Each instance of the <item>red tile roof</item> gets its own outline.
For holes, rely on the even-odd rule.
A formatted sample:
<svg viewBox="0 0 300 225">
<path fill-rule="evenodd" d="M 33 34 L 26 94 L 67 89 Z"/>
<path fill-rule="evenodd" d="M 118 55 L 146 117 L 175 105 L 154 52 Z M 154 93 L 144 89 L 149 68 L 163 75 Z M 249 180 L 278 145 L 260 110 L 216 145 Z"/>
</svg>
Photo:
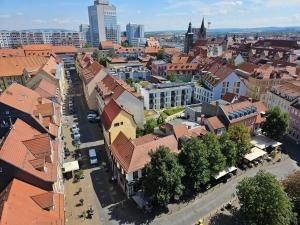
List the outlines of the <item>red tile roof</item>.
<svg viewBox="0 0 300 225">
<path fill-rule="evenodd" d="M 183 124 L 180 124 L 173 126 L 174 133 L 176 138 L 179 139 L 181 137 L 188 135 L 188 129 L 187 125 Z"/>
<path fill-rule="evenodd" d="M 60 98 L 59 89 L 57 85 L 53 82 L 47 79 L 41 79 L 41 81 L 36 84 L 32 89 L 40 95 L 40 96 L 45 98 L 56 97 Z"/>
<path fill-rule="evenodd" d="M 151 150 L 155 151 L 159 146 L 165 146 L 169 148 L 173 152 L 178 153 L 178 143 L 174 135 L 170 135 L 165 137 L 159 137 L 152 134 L 148 135 L 132 140 L 128 139 L 121 131 L 110 147 L 111 152 L 121 166 L 127 173 L 131 172 L 136 171 L 143 168 L 150 160 L 149 154 Z"/>
<path fill-rule="evenodd" d="M 64 199 L 63 194 L 48 192 L 36 187 L 16 179 L 14 179 L 0 195 L 0 215 L 0 225 L 22 225 L 20 224 L 29 225 L 64 225 Z M 47 208 L 49 210 L 44 210 Z"/>
<path fill-rule="evenodd" d="M 0 158 L 5 161 L 16 167 L 41 179 L 50 182 L 55 182 L 57 179 L 57 158 L 58 152 L 57 145 L 57 141 L 52 141 L 50 137 L 46 134 L 42 134 L 38 131 L 21 120 L 17 119 L 12 128 L 3 142 L 0 151 Z M 44 163 L 43 167 L 47 168 L 47 171 L 42 170 L 38 170 L 36 166 L 43 161 L 35 161 L 38 159 L 43 159 Z M 50 158 L 50 154 L 52 148 L 52 156 L 53 162 Z"/>
<path fill-rule="evenodd" d="M 214 116 L 206 119 L 207 121 L 215 131 L 217 129 L 225 128 L 224 124 L 221 122 L 217 116 Z"/>
<path fill-rule="evenodd" d="M 5 57 L 20 56 L 25 56 L 25 54 L 24 50 L 20 48 L 16 49 L 8 48 L 0 48 L 0 57 Z"/>
<path fill-rule="evenodd" d="M 3 76 L 3 77 L 8 76 L 19 76 L 23 74 L 24 69 L 26 69 L 26 71 L 30 73 L 34 73 L 38 71 L 48 60 L 48 58 L 39 56 L 20 56 L 18 57 L 9 57 L 1 58 L 0 56 L 0 77 Z"/>
<path fill-rule="evenodd" d="M 130 115 L 134 119 L 133 115 L 128 112 L 127 110 L 122 107 L 113 99 L 111 99 L 109 103 L 104 107 L 101 117 L 102 118 L 102 122 L 106 130 L 110 129 L 111 126 L 114 120 L 119 114 L 122 110 L 123 111 Z"/>
</svg>

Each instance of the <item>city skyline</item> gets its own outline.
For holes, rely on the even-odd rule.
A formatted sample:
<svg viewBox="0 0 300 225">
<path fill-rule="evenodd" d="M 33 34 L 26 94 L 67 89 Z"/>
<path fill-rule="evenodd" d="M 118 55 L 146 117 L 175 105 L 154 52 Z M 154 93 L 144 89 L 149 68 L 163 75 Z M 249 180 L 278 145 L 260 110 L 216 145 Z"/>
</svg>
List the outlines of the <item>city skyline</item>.
<svg viewBox="0 0 300 225">
<path fill-rule="evenodd" d="M 145 26 L 145 31 L 174 30 L 185 30 L 190 20 L 193 24 L 193 27 L 199 27 L 203 16 L 205 16 L 206 20 L 212 22 L 211 28 L 245 28 L 274 26 L 279 27 L 296 26 L 300 26 L 300 16 L 296 6 L 300 4 L 300 0 L 286 0 L 283 5 L 282 0 L 268 0 L 264 1 L 256 0 L 220 0 L 214 1 L 202 0 L 189 0 L 185 1 L 173 0 L 168 0 L 162 1 L 154 0 L 150 2 L 146 1 L 130 0 L 126 1 L 118 0 L 112 0 L 109 2 L 117 7 L 118 21 L 123 32 L 128 22 L 142 24 Z M 58 28 L 78 30 L 79 24 L 88 24 L 88 6 L 94 3 L 93 1 L 73 0 L 65 0 L 63 1 L 53 0 L 51 4 L 35 0 L 22 1 L 18 0 L 0 0 L 0 29 L 17 30 L 31 28 L 35 29 L 44 28 Z"/>
</svg>

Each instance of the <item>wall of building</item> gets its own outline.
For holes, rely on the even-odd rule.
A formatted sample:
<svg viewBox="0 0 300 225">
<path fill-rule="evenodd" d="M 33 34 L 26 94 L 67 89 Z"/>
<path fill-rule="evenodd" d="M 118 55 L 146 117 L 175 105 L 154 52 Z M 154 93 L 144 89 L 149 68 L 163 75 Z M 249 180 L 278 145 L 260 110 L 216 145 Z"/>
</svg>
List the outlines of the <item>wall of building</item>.
<svg viewBox="0 0 300 225">
<path fill-rule="evenodd" d="M 110 129 L 109 128 L 110 144 L 115 140 L 115 139 L 121 131 L 125 134 L 127 138 L 131 139 L 135 139 L 136 137 L 136 124 L 131 115 L 130 115 L 124 111 L 121 111 L 118 116 L 114 119 Z M 120 124 L 117 126 L 115 125 Z"/>
</svg>

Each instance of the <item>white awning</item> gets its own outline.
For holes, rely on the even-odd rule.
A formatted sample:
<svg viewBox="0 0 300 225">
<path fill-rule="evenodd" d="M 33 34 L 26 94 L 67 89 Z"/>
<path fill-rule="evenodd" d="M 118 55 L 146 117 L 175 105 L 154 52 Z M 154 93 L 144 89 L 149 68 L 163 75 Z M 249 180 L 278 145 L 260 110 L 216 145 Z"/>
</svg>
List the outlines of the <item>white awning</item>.
<svg viewBox="0 0 300 225">
<path fill-rule="evenodd" d="M 71 162 L 67 162 L 63 164 L 62 172 L 65 173 L 73 171 L 79 170 L 79 166 L 78 161 L 73 161 Z"/>
<path fill-rule="evenodd" d="M 250 153 L 245 155 L 244 158 L 249 161 L 251 162 L 252 161 L 258 158 L 267 154 L 268 153 L 264 151 L 257 147 L 253 147 L 255 148 L 252 148 Z"/>
<path fill-rule="evenodd" d="M 261 149 L 265 149 L 270 146 L 275 147 L 282 145 L 282 143 L 280 142 L 278 142 L 274 140 L 263 135 L 258 135 L 253 137 L 252 136 L 251 144 Z"/>
<path fill-rule="evenodd" d="M 214 174 L 212 175 L 215 180 L 216 178 L 216 180 L 224 176 L 229 173 L 233 172 L 234 171 L 238 169 L 235 167 L 228 167 L 226 168 L 222 171 L 216 174 Z"/>
</svg>

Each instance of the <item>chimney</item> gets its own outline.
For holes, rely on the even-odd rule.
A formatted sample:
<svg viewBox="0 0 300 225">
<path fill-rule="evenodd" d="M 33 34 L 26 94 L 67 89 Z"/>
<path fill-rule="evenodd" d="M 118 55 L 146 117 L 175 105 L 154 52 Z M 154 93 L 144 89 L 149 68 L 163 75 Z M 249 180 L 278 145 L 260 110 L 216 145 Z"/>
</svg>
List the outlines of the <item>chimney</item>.
<svg viewBox="0 0 300 225">
<path fill-rule="evenodd" d="M 253 99 L 252 98 L 248 98 L 249 102 L 253 103 Z"/>
</svg>

